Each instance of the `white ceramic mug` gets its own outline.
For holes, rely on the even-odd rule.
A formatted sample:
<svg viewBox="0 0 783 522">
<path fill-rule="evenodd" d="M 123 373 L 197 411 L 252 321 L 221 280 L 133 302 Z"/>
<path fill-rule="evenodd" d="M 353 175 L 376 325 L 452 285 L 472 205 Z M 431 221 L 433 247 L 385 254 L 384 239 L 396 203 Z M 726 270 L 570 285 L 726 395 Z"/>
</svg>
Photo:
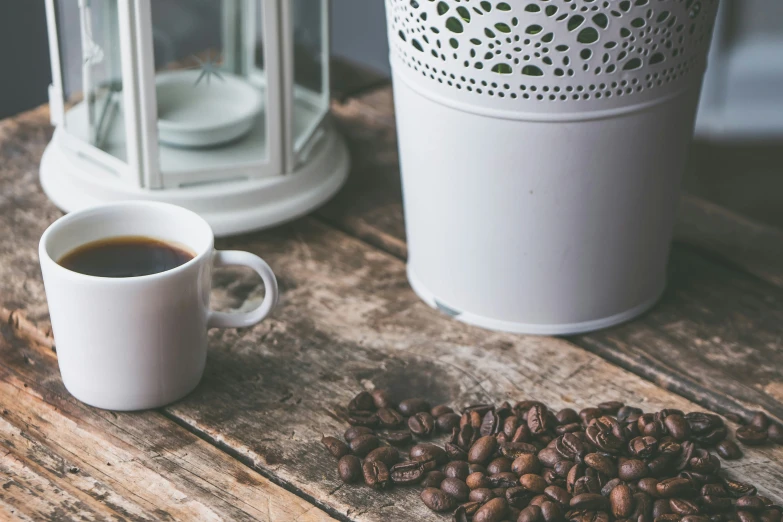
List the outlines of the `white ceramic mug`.
<svg viewBox="0 0 783 522">
<path fill-rule="evenodd" d="M 214 327 L 247 327 L 262 321 L 278 302 L 277 280 L 266 262 L 251 253 L 236 251 L 215 251 L 213 233 L 207 222 L 191 211 L 169 204 L 139 201 L 108 204 L 71 213 L 59 219 L 46 230 L 40 241 L 39 254 L 60 369 L 65 386 L 77 399 L 96 407 L 114 410 L 135 410 L 159 407 L 180 399 L 194 389 L 202 377 L 207 354 L 207 329 Z M 196 255 L 193 259 L 174 269 L 146 276 L 123 278 L 95 277 L 74 272 L 59 265 L 57 261 L 75 248 L 97 240 L 119 236 L 146 236 L 185 247 Z M 264 281 L 265 297 L 259 307 L 247 313 L 223 313 L 210 310 L 209 305 L 213 266 L 242 265 L 254 269 Z"/>
</svg>

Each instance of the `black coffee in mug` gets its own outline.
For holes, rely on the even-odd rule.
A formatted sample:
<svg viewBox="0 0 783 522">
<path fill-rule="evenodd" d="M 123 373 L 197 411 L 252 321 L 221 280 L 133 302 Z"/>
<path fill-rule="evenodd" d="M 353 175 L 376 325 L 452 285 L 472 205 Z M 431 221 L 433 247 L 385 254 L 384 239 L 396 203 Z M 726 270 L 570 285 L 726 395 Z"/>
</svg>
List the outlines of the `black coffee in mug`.
<svg viewBox="0 0 783 522">
<path fill-rule="evenodd" d="M 182 265 L 194 258 L 194 254 L 182 247 L 149 237 L 139 236 L 121 236 L 94 241 L 81 246 L 65 254 L 57 263 L 70 270 L 86 275 L 111 278 L 123 278 L 149 275 L 167 271 Z"/>
</svg>

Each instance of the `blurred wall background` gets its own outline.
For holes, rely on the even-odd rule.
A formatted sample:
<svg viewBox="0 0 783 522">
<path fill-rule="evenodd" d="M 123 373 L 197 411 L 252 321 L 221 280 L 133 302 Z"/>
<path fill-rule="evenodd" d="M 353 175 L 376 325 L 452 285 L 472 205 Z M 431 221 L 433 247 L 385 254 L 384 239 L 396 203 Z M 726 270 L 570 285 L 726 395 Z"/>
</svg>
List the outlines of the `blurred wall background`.
<svg viewBox="0 0 783 522">
<path fill-rule="evenodd" d="M 50 73 L 44 0 L 0 0 L 0 119 L 31 108 L 47 101 L 47 87 L 50 81 Z M 389 73 L 388 54 L 385 31 L 384 5 L 382 0 L 332 0 L 332 38 L 333 54 L 352 60 L 383 73 Z M 200 0 L 152 0 L 187 3 Z"/>
</svg>

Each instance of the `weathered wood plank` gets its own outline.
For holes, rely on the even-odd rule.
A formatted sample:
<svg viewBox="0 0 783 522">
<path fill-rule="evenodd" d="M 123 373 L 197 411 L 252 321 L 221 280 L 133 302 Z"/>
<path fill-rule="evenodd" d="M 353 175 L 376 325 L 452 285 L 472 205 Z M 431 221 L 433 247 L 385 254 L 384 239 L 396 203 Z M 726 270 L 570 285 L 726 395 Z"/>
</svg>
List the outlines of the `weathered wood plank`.
<svg viewBox="0 0 783 522">
<path fill-rule="evenodd" d="M 40 343 L 24 323 L 12 320 L 0 313 L 0 442 L 3 449 L 0 471 L 5 486 L 0 492 L 0 499 L 18 516 L 25 515 L 32 519 L 141 520 L 209 520 L 324 521 L 333 519 L 307 502 L 286 491 L 157 412 L 133 413 L 113 413 L 90 408 L 69 397 L 58 376 L 55 355 L 50 345 Z"/>
<path fill-rule="evenodd" d="M 732 263 L 770 283 L 780 286 L 783 276 L 783 233 L 740 217 L 693 197 L 684 197 L 676 244 L 672 257 L 669 291 L 660 305 L 644 317 L 625 326 L 585 336 L 573 337 L 572 341 L 628 369 L 708 407 L 724 412 L 744 413 L 760 407 L 779 419 L 783 419 L 783 354 L 778 347 L 783 334 L 783 293 L 777 288 L 714 260 L 714 256 L 723 256 Z M 405 242 L 393 116 L 393 100 L 390 88 L 382 88 L 333 107 L 351 144 L 354 161 L 352 176 L 346 189 L 318 213 L 325 221 L 403 259 L 408 255 Z"/>
</svg>

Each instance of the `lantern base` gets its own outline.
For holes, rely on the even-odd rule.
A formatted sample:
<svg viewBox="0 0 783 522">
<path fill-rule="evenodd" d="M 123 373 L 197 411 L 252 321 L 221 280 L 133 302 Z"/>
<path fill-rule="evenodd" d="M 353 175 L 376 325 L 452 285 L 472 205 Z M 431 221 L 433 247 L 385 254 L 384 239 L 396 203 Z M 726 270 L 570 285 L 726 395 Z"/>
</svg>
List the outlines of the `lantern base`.
<svg viewBox="0 0 783 522">
<path fill-rule="evenodd" d="M 40 167 L 40 178 L 44 192 L 55 205 L 67 212 L 106 202 L 131 199 L 167 202 L 187 208 L 199 214 L 208 221 L 217 236 L 227 236 L 271 227 L 307 214 L 327 201 L 339 190 L 347 178 L 350 162 L 348 150 L 343 139 L 332 125 L 326 124 L 325 135 L 314 148 L 307 161 L 290 174 L 258 179 L 219 182 L 186 187 L 151 190 L 130 186 L 124 181 L 68 149 L 61 129 L 56 129 L 52 141 L 45 150 Z"/>
</svg>

